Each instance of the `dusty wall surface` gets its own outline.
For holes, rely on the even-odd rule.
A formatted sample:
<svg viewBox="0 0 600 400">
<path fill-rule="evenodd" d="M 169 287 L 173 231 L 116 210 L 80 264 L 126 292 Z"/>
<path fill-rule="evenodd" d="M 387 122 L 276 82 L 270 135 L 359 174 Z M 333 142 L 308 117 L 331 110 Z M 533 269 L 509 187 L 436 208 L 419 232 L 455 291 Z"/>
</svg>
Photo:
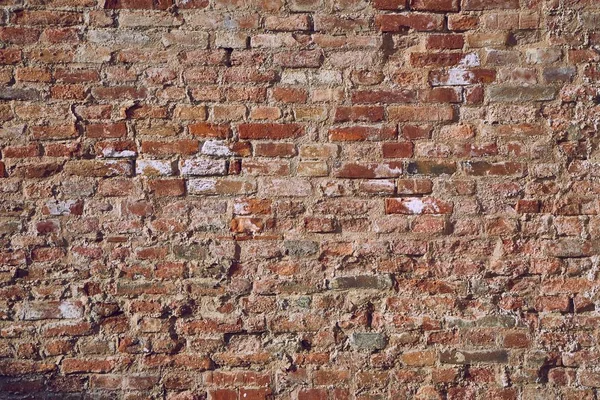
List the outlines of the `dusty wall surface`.
<svg viewBox="0 0 600 400">
<path fill-rule="evenodd" d="M 0 27 L 0 398 L 257 400 L 267 398 L 300 400 L 387 399 L 595 399 L 600 386 L 598 292 L 600 185 L 597 126 L 600 98 L 600 2 L 591 0 L 1 0 Z"/>
</svg>

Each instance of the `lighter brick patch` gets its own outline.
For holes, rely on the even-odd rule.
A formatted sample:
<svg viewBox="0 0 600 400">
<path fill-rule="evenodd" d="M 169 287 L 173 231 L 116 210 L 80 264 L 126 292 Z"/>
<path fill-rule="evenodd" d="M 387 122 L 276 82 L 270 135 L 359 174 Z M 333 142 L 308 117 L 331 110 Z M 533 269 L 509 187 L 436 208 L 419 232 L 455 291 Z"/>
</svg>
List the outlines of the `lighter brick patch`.
<svg viewBox="0 0 600 400">
<path fill-rule="evenodd" d="M 211 179 L 190 179 L 188 182 L 188 191 L 192 194 L 204 194 L 213 192 L 216 188 L 216 181 Z"/>
<path fill-rule="evenodd" d="M 480 59 L 477 53 L 468 53 L 460 60 L 459 64 L 460 66 L 471 67 L 480 66 L 481 64 Z"/>
<path fill-rule="evenodd" d="M 62 201 L 56 200 L 51 200 L 46 202 L 46 206 L 48 214 L 56 216 L 63 215 L 71 215 L 71 207 L 75 205 L 79 200 L 66 200 Z"/>
<path fill-rule="evenodd" d="M 224 175 L 226 172 L 226 162 L 223 160 L 197 159 L 191 159 L 181 162 L 181 175 L 194 175 L 198 176 L 219 175 Z"/>
<path fill-rule="evenodd" d="M 81 307 L 77 306 L 77 305 L 70 302 L 61 302 L 59 306 L 60 313 L 62 317 L 62 318 L 69 319 L 73 319 L 78 318 L 82 316 L 82 311 Z"/>
<path fill-rule="evenodd" d="M 392 176 L 397 175 L 399 176 L 402 172 L 402 166 L 392 167 L 388 164 L 378 164 L 374 171 L 375 173 L 375 177 L 379 178 L 380 177 L 388 177 Z"/>
<path fill-rule="evenodd" d="M 173 167 L 171 161 L 159 160 L 136 160 L 136 174 L 140 175 L 157 176 L 168 176 L 173 174 Z"/>
<path fill-rule="evenodd" d="M 137 153 L 134 151 L 130 150 L 126 150 L 118 151 L 111 147 L 107 147 L 102 150 L 102 155 L 105 157 L 119 158 L 123 158 L 134 157 Z"/>
<path fill-rule="evenodd" d="M 201 152 L 203 154 L 213 156 L 228 157 L 234 155 L 234 154 L 230 149 L 226 141 L 214 141 L 207 141 L 202 145 Z"/>
</svg>

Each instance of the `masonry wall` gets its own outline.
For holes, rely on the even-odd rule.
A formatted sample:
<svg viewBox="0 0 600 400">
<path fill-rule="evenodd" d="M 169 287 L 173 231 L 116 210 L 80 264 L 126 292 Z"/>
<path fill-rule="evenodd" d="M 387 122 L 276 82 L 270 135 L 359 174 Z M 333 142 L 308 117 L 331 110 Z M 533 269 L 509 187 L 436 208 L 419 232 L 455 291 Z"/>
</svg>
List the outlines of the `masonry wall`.
<svg viewBox="0 0 600 400">
<path fill-rule="evenodd" d="M 211 400 L 558 399 L 596 400 L 600 386 L 599 322 L 600 176 L 598 125 L 600 109 L 600 1 L 586 0 L 0 0 L 0 399 L 207 399 Z"/>
</svg>

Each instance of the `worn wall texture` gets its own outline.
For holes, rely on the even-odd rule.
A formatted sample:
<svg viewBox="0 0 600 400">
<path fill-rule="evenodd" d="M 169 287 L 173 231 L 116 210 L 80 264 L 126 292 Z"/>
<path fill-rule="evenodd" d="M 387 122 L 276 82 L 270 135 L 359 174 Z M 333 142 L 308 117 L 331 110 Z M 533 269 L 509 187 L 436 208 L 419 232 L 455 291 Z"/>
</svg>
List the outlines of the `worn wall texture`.
<svg viewBox="0 0 600 400">
<path fill-rule="evenodd" d="M 600 98 L 600 1 L 590 0 L 0 0 L 0 398 L 93 399 L 325 400 L 444 399 L 596 399 L 600 390 L 599 349 L 600 163 L 597 129 Z"/>
</svg>

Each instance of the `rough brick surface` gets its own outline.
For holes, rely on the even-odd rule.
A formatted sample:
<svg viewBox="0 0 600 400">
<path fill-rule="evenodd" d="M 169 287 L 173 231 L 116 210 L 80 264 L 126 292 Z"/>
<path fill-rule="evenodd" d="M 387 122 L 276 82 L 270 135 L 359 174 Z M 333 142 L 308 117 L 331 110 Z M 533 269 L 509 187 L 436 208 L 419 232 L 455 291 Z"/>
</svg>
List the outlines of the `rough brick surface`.
<svg viewBox="0 0 600 400">
<path fill-rule="evenodd" d="M 600 395 L 599 299 L 600 227 L 600 105 L 600 0 L 0 0 L 0 399 L 153 399 L 170 400 L 597 399 Z"/>
</svg>

